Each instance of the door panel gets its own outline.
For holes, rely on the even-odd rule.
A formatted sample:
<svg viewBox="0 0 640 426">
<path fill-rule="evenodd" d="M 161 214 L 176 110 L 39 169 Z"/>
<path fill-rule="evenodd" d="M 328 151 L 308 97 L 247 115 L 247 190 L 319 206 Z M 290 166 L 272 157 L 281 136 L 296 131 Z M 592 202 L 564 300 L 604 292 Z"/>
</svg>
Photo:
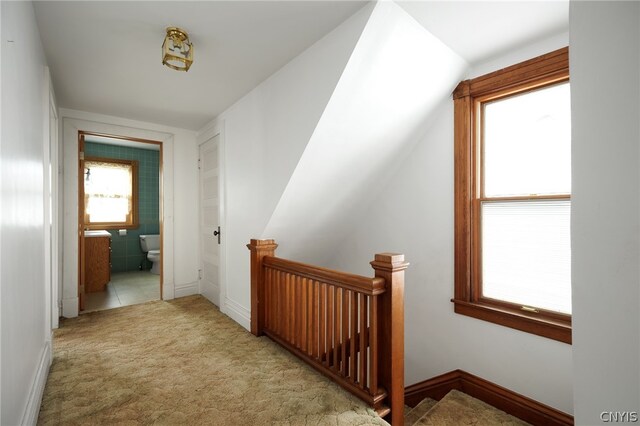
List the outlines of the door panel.
<svg viewBox="0 0 640 426">
<path fill-rule="evenodd" d="M 218 187 L 219 177 L 219 134 L 200 146 L 200 225 L 201 263 L 200 288 L 202 294 L 219 307 L 219 278 L 218 274 L 219 264 L 219 238 L 213 233 L 218 231 L 219 221 L 219 191 Z"/>
</svg>

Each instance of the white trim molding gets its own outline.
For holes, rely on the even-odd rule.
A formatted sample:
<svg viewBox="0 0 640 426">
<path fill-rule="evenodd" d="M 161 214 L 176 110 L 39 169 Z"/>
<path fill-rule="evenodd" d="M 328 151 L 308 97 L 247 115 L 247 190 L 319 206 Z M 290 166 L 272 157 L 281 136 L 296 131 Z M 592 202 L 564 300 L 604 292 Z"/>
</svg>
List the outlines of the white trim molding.
<svg viewBox="0 0 640 426">
<path fill-rule="evenodd" d="M 184 297 L 192 295 L 199 294 L 199 286 L 198 281 L 186 284 L 182 284 L 178 286 L 175 286 L 174 291 L 174 297 L 177 298 Z"/>
<path fill-rule="evenodd" d="M 78 247 L 77 234 L 78 212 L 78 185 L 77 156 L 78 130 L 138 138 L 162 142 L 163 222 L 162 229 L 163 277 L 163 299 L 168 300 L 174 297 L 174 214 L 174 136 L 176 132 L 185 130 L 168 128 L 150 123 L 143 123 L 120 118 L 64 109 L 59 109 L 62 120 L 64 152 L 64 244 L 63 285 L 61 298 L 63 302 L 63 317 L 74 317 L 78 315 Z"/>
<path fill-rule="evenodd" d="M 40 359 L 36 373 L 30 389 L 26 405 L 20 423 L 22 425 L 36 425 L 43 395 L 48 375 L 52 360 L 52 348 L 50 340 L 47 340 L 41 352 Z"/>
<path fill-rule="evenodd" d="M 246 329 L 250 331 L 250 311 L 236 302 L 228 298 L 224 298 L 225 301 L 223 306 L 221 306 L 221 311 L 227 315 Z"/>
<path fill-rule="evenodd" d="M 64 298 L 61 303 L 62 303 L 61 314 L 63 318 L 70 318 L 77 317 L 79 313 L 78 308 L 79 299 L 76 295 L 76 297 Z"/>
</svg>

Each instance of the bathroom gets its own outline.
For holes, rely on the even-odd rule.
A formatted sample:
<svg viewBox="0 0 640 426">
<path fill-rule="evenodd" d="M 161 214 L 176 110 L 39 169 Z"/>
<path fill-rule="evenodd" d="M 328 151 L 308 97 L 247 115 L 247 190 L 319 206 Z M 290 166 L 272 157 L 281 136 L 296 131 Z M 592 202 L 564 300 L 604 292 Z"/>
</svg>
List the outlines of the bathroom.
<svg viewBox="0 0 640 426">
<path fill-rule="evenodd" d="M 85 240 L 85 294 L 82 313 L 147 302 L 161 298 L 161 267 L 160 244 L 161 222 L 160 210 L 161 156 L 161 145 L 86 134 L 84 138 L 84 196 L 86 201 Z M 113 193 L 113 177 L 109 177 L 110 160 L 117 164 L 131 164 L 132 197 L 124 203 L 136 204 L 128 208 L 135 213 L 135 221 L 127 226 L 101 224 L 99 207 L 106 208 L 99 202 Z M 100 243 L 104 249 L 98 249 Z"/>
</svg>

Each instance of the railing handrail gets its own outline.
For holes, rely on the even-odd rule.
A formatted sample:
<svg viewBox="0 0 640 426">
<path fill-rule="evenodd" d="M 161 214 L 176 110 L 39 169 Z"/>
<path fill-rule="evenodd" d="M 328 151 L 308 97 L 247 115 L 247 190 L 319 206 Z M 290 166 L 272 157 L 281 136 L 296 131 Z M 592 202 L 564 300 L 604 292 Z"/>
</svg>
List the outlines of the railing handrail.
<svg viewBox="0 0 640 426">
<path fill-rule="evenodd" d="M 377 277 L 368 277 L 329 269 L 303 263 L 280 258 L 272 256 L 264 256 L 263 261 L 263 266 L 297 275 L 306 278 L 326 283 L 338 287 L 372 296 L 374 296 L 384 293 L 386 289 L 384 279 Z"/>
</svg>

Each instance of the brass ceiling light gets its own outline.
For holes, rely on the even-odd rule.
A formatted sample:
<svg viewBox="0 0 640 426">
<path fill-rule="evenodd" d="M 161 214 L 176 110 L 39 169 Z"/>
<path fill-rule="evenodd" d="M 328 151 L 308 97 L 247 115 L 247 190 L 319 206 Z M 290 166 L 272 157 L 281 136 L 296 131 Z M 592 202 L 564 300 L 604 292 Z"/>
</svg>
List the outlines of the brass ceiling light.
<svg viewBox="0 0 640 426">
<path fill-rule="evenodd" d="M 168 27 L 166 30 L 166 35 L 162 47 L 162 63 L 168 67 L 180 71 L 188 71 L 193 61 L 193 45 L 190 41 L 187 32 L 177 27 Z"/>
</svg>

